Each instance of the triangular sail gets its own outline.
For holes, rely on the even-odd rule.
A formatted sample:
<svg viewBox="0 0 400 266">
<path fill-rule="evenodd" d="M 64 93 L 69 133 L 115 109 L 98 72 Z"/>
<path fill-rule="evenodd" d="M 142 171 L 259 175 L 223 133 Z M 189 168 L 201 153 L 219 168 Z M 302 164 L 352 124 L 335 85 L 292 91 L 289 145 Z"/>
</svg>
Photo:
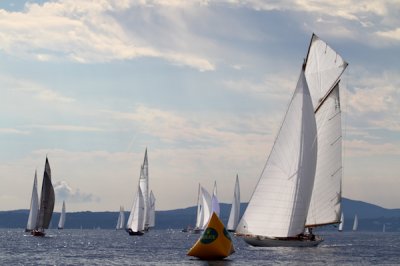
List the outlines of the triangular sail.
<svg viewBox="0 0 400 266">
<path fill-rule="evenodd" d="M 339 54 L 323 41 L 314 34 L 311 41 L 307 58 L 306 63 L 305 75 L 313 103 L 316 118 L 318 137 L 318 153 L 314 187 L 306 223 L 308 227 L 337 223 L 340 221 L 341 203 L 342 153 L 341 105 L 340 104 L 339 86 L 340 77 L 348 65 Z"/>
<path fill-rule="evenodd" d="M 155 206 L 156 200 L 154 195 L 152 191 L 150 193 L 150 210 L 149 223 L 149 227 L 154 227 L 155 225 Z"/>
<path fill-rule="evenodd" d="M 48 229 L 51 219 L 53 212 L 55 200 L 55 196 L 54 191 L 52 184 L 51 177 L 51 171 L 48 159 L 46 156 L 45 170 L 44 171 L 42 186 L 40 201 L 40 206 L 36 228 L 37 229 Z"/>
<path fill-rule="evenodd" d="M 149 201 L 149 175 L 148 164 L 147 149 L 146 147 L 144 159 L 141 171 L 139 182 L 143 195 L 144 201 L 144 217 L 143 215 L 144 220 L 144 224 L 145 228 L 148 228 L 149 226 L 150 213 L 149 206 L 150 206 Z"/>
<path fill-rule="evenodd" d="M 301 72 L 297 86 L 278 134 L 264 169 L 246 210 L 236 230 L 240 234 L 245 234 L 275 237 L 288 237 L 295 236 L 303 232 L 313 187 L 315 173 L 317 152 L 317 136 L 314 112 L 310 95 L 303 71 Z"/>
<path fill-rule="evenodd" d="M 62 210 L 60 216 L 59 222 L 58 225 L 58 229 L 63 229 L 65 224 L 66 216 L 66 210 L 65 201 L 63 201 Z"/>
<path fill-rule="evenodd" d="M 195 228 L 202 228 L 202 219 L 203 221 L 202 212 L 202 199 L 201 190 L 201 186 L 199 183 L 198 190 L 197 207 L 197 212 Z"/>
<path fill-rule="evenodd" d="M 218 217 L 220 216 L 220 210 L 219 201 L 217 195 L 217 187 L 216 180 L 214 184 L 213 194 L 211 202 L 212 202 L 212 208 L 210 216 L 213 212 L 215 212 Z"/>
<path fill-rule="evenodd" d="M 359 216 L 355 215 L 353 226 L 353 231 L 357 231 L 358 229 L 358 217 Z"/>
<path fill-rule="evenodd" d="M 137 193 L 131 212 L 132 216 L 130 222 L 127 227 L 133 231 L 134 232 L 144 231 L 144 199 L 142 191 L 140 186 L 139 185 Z"/>
<path fill-rule="evenodd" d="M 228 222 L 227 227 L 228 230 L 233 231 L 235 230 L 237 226 L 239 221 L 240 209 L 240 192 L 238 175 L 237 174 L 235 185 L 234 192 L 231 209 L 229 218 Z"/>
<path fill-rule="evenodd" d="M 343 231 L 344 221 L 344 215 L 342 211 L 341 215 L 340 222 L 338 229 L 338 231 L 341 231 L 339 232 Z"/>
<path fill-rule="evenodd" d="M 207 190 L 202 187 L 201 189 L 202 199 L 202 215 L 201 215 L 203 219 L 202 220 L 200 228 L 203 229 L 204 229 L 208 222 L 211 216 L 212 212 L 212 206 L 211 197 Z"/>
<path fill-rule="evenodd" d="M 39 205 L 37 187 L 37 171 L 35 171 L 35 173 L 33 185 L 31 200 L 30 209 L 27 225 L 26 229 L 29 231 L 35 229 L 36 227 L 37 218 L 39 210 Z"/>
<path fill-rule="evenodd" d="M 116 230 L 122 229 L 121 228 L 121 205 L 120 208 L 120 212 L 119 213 L 117 222 L 116 226 Z"/>
</svg>

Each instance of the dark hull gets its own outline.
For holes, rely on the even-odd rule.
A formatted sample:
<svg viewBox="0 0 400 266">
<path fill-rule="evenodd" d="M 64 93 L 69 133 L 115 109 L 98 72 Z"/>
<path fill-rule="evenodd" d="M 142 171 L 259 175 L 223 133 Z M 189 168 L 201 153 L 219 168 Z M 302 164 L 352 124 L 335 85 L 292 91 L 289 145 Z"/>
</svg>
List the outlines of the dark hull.
<svg viewBox="0 0 400 266">
<path fill-rule="evenodd" d="M 44 237 L 45 236 L 45 232 L 40 231 L 36 230 L 32 230 L 31 233 L 34 237 L 35 236 Z"/>
<path fill-rule="evenodd" d="M 129 235 L 136 235 L 140 236 L 144 234 L 144 233 L 140 231 L 136 232 L 135 232 L 130 229 L 128 231 Z"/>
</svg>

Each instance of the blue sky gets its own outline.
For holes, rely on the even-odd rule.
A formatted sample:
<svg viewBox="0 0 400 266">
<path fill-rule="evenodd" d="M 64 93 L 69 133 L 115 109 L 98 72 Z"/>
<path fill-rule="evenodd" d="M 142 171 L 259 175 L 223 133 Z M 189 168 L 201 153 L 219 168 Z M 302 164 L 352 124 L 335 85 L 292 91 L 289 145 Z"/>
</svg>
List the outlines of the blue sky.
<svg viewBox="0 0 400 266">
<path fill-rule="evenodd" d="M 61 209 L 62 199 L 66 199 L 68 211 L 89 210 L 118 210 L 121 204 L 130 209 L 133 199 L 146 146 L 149 154 L 150 186 L 156 197 L 159 211 L 195 205 L 198 182 L 211 190 L 216 179 L 220 201 L 230 203 L 237 172 L 240 178 L 242 201 L 248 201 L 259 177 L 292 93 L 313 32 L 332 46 L 350 64 L 341 82 L 346 85 L 341 95 L 344 114 L 344 164 L 343 193 L 345 197 L 370 202 L 389 208 L 399 208 L 400 138 L 400 70 L 400 3 L 396 1 L 327 1 L 323 3 L 303 0 L 293 1 L 162 1 L 106 1 L 70 0 L 48 1 L 19 1 L 5 0 L 0 2 L 0 173 L 2 184 L 0 188 L 0 210 L 28 208 L 35 168 L 41 181 L 46 153 L 49 157 L 57 196 L 56 211 Z"/>
</svg>

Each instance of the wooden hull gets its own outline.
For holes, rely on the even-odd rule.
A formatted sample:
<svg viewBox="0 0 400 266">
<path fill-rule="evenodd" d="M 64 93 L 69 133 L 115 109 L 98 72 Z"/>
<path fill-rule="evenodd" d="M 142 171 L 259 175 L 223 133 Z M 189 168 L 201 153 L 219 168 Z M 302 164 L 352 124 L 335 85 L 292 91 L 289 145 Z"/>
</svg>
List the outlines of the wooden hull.
<svg viewBox="0 0 400 266">
<path fill-rule="evenodd" d="M 260 247 L 311 247 L 316 246 L 323 241 L 323 239 L 318 237 L 317 237 L 313 240 L 309 239 L 291 238 L 281 238 L 279 239 L 275 238 L 271 238 L 259 236 L 243 236 L 244 241 L 249 244 L 253 246 Z"/>
<path fill-rule="evenodd" d="M 32 230 L 31 233 L 34 237 L 35 236 L 44 237 L 45 236 L 45 232 L 44 231 Z"/>
</svg>

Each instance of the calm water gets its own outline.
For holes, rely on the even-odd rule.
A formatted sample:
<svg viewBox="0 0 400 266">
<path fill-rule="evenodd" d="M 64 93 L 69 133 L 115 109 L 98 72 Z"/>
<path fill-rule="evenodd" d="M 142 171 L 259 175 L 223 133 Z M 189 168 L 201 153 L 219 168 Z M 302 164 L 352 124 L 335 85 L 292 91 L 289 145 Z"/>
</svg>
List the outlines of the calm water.
<svg viewBox="0 0 400 266">
<path fill-rule="evenodd" d="M 278 264 L 305 265 L 370 265 L 375 264 L 400 265 L 400 233 L 368 233 L 358 232 L 328 233 L 324 234 L 325 241 L 319 246 L 315 248 L 255 248 L 248 245 L 238 238 L 234 238 L 235 253 L 223 261 L 202 261 L 186 256 L 186 252 L 195 242 L 200 235 L 187 234 L 176 230 L 154 230 L 140 237 L 129 236 L 125 231 L 105 230 L 48 230 L 45 238 L 28 236 L 20 229 L 0 229 L 0 265 L 139 265 L 274 265 Z"/>
</svg>

